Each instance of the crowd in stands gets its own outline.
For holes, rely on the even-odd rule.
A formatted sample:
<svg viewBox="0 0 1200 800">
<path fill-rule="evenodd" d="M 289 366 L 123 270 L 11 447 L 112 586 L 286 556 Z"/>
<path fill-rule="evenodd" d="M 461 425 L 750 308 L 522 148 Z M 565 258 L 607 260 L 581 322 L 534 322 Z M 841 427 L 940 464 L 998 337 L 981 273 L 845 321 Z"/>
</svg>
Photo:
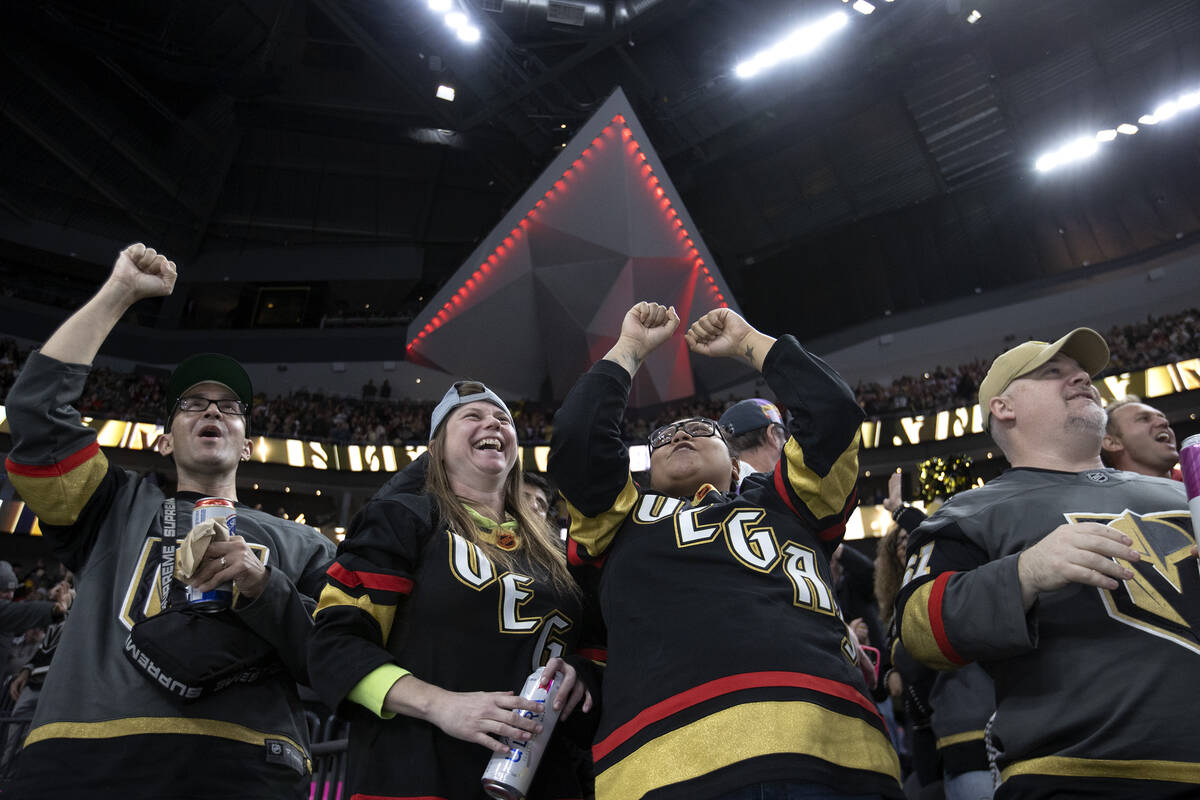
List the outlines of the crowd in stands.
<svg viewBox="0 0 1200 800">
<path fill-rule="evenodd" d="M 402 445 L 423 440 L 433 403 L 391 398 L 391 386 L 386 382 L 364 386 L 361 399 L 302 389 L 281 396 L 256 395 L 250 426 L 254 434 L 344 443 Z M 921 413 L 972 404 L 990 361 L 990 357 L 954 367 L 938 366 L 919 376 L 900 376 L 886 386 L 876 382 L 860 382 L 855 390 L 860 404 L 870 416 Z M 1200 353 L 1200 310 L 1190 309 L 1178 313 L 1112 328 L 1106 334 L 1113 358 L 1105 374 L 1124 372 L 1182 360 Z M 162 423 L 165 412 L 164 379 L 156 375 L 120 372 L 99 367 L 92 372 L 80 409 L 85 415 Z M 687 416 L 718 417 L 736 398 L 695 397 L 632 413 L 625 420 L 624 434 L 628 441 L 641 441 L 662 422 Z M 555 409 L 531 400 L 511 406 L 522 443 L 548 442 Z M 0 394 L 6 395 L 25 354 L 11 339 L 0 341 Z"/>
</svg>

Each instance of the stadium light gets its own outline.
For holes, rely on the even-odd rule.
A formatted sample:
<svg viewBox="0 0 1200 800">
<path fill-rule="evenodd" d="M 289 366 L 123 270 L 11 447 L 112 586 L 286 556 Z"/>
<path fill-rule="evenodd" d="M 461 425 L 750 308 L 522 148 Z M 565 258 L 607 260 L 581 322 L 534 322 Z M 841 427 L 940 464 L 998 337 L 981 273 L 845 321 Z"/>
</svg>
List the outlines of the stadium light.
<svg viewBox="0 0 1200 800">
<path fill-rule="evenodd" d="M 456 29 L 456 35 L 462 41 L 468 43 L 474 43 L 479 41 L 481 37 L 481 33 L 478 27 L 468 24 Z"/>
<path fill-rule="evenodd" d="M 1056 150 L 1041 156 L 1034 165 L 1036 169 L 1043 172 L 1048 171 L 1064 164 L 1080 161 L 1094 156 L 1100 150 L 1094 137 L 1080 137 L 1069 142 Z"/>
<path fill-rule="evenodd" d="M 875 10 L 875 6 L 866 0 L 856 0 L 851 7 L 857 12 L 864 15 L 869 15 Z"/>
<path fill-rule="evenodd" d="M 428 0 L 429 7 L 433 12 L 442 13 L 449 11 L 452 6 L 452 0 Z"/>
<path fill-rule="evenodd" d="M 459 11 L 452 11 L 445 15 L 444 20 L 447 26 L 456 31 L 463 26 L 467 25 L 468 21 L 467 16 L 463 13 Z"/>
<path fill-rule="evenodd" d="M 1049 171 L 1059 166 L 1089 158 L 1098 151 L 1099 144 L 1114 141 L 1121 135 L 1133 135 L 1139 132 L 1138 126 L 1131 123 L 1122 123 L 1111 129 L 1103 129 L 1096 132 L 1093 137 L 1080 137 L 1054 150 L 1041 154 L 1034 163 L 1035 169 L 1040 172 Z M 1191 90 L 1160 103 L 1152 113 L 1144 114 L 1138 118 L 1138 123 L 1145 126 L 1153 126 L 1173 119 L 1183 112 L 1190 111 L 1200 107 L 1200 90 Z"/>
<path fill-rule="evenodd" d="M 970 24 L 974 24 L 980 20 L 983 15 L 977 10 L 973 9 L 969 14 L 965 20 Z"/>
<path fill-rule="evenodd" d="M 453 102 L 455 98 L 455 90 L 453 87 L 443 84 L 439 84 L 436 91 L 436 98 L 450 102 Z"/>
<path fill-rule="evenodd" d="M 750 58 L 739 63 L 734 71 L 739 78 L 748 79 L 785 61 L 801 57 L 812 52 L 848 23 L 849 19 L 846 13 L 840 10 L 817 21 L 795 29 L 773 45 L 756 53 Z"/>
</svg>

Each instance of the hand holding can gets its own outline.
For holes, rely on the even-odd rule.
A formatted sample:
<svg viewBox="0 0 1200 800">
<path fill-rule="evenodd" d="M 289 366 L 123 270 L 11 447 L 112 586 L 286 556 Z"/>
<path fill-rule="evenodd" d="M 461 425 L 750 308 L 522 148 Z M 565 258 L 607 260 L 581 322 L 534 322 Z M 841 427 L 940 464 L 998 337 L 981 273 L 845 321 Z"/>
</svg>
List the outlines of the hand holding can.
<svg viewBox="0 0 1200 800">
<path fill-rule="evenodd" d="M 525 742 L 503 739 L 510 749 L 506 754 L 493 754 L 481 779 L 485 793 L 497 800 L 524 800 L 546 746 L 550 739 L 559 714 L 554 708 L 554 702 L 562 682 L 563 674 L 557 671 L 546 686 L 541 686 L 544 667 L 540 667 L 527 678 L 519 696 L 540 705 L 541 713 L 523 710 L 516 712 L 541 723 L 543 729 Z"/>
</svg>

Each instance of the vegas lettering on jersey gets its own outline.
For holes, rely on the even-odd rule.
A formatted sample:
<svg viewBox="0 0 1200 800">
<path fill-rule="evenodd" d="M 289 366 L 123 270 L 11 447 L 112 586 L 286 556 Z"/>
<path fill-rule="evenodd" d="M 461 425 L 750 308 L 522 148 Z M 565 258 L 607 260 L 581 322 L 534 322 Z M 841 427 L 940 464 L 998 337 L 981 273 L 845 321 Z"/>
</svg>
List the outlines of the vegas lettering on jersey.
<svg viewBox="0 0 1200 800">
<path fill-rule="evenodd" d="M 682 549 L 723 539 L 733 557 L 746 568 L 768 575 L 782 564 L 782 570 L 792 584 L 794 592 L 793 604 L 798 607 L 833 616 L 840 616 L 833 593 L 818 571 L 819 558 L 816 550 L 787 539 L 781 546 L 772 527 L 760 524 L 767 513 L 765 509 L 753 507 L 738 507 L 727 511 L 723 519 L 701 519 L 707 512 L 720 511 L 714 506 L 687 506 L 685 499 L 649 494 L 642 497 L 635 507 L 632 518 L 636 524 L 650 525 L 673 516 L 677 546 Z"/>
<path fill-rule="evenodd" d="M 564 655 L 565 646 L 564 634 L 572 628 L 573 621 L 557 609 L 543 616 L 525 616 L 522 609 L 534 599 L 533 578 L 510 571 L 498 574 L 495 566 L 480 547 L 456 533 L 447 530 L 450 572 L 458 581 L 476 591 L 481 591 L 495 584 L 499 586 L 498 613 L 498 626 L 501 633 L 524 635 L 538 634 L 531 670 L 535 670 L 551 658 Z"/>
</svg>

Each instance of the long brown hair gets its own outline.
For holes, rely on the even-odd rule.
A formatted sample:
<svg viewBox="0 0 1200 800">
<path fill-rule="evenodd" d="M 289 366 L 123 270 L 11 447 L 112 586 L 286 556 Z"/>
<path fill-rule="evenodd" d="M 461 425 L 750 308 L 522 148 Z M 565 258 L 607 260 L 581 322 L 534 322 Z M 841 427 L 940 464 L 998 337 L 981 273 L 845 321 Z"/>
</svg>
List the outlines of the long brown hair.
<svg viewBox="0 0 1200 800">
<path fill-rule="evenodd" d="M 545 518 L 530 507 L 521 493 L 521 470 L 515 462 L 504 482 L 504 510 L 517 520 L 522 546 L 532 564 L 541 570 L 559 592 L 579 596 L 580 590 L 568 571 L 564 552 L 558 541 L 558 537 Z M 507 551 L 487 541 L 481 534 L 477 525 L 464 507 L 464 500 L 454 493 L 444 462 L 446 424 L 441 424 L 429 445 L 430 462 L 425 487 L 426 493 L 435 499 L 441 516 L 453 531 L 481 548 L 492 562 L 507 570 L 517 569 L 513 551 Z M 479 513 L 488 516 L 487 510 L 476 508 Z"/>
<path fill-rule="evenodd" d="M 904 566 L 899 560 L 897 551 L 899 536 L 903 529 L 898 523 L 893 523 L 877 546 L 874 575 L 874 590 L 884 627 L 890 625 L 894 610 L 895 597 L 899 589 Z"/>
</svg>

